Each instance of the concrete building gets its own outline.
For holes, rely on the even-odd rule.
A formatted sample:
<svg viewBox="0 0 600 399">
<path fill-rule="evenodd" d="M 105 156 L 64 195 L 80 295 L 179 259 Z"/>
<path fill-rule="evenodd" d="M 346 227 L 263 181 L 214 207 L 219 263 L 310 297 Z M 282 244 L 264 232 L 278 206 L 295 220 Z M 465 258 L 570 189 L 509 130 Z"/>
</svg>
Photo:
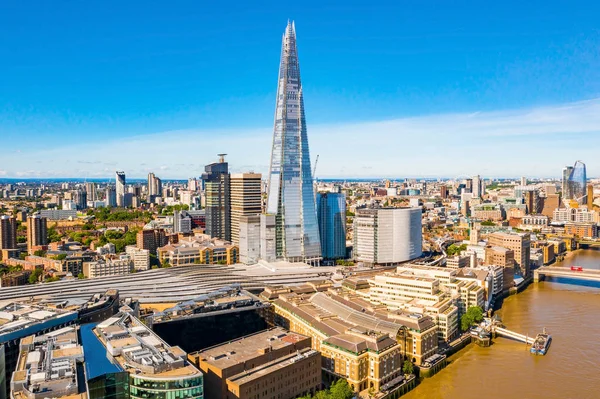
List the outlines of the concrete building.
<svg viewBox="0 0 600 399">
<path fill-rule="evenodd" d="M 540 249 L 543 255 L 543 265 L 547 265 L 554 262 L 556 255 L 554 249 L 555 249 L 553 244 L 545 241 L 534 241 L 531 245 L 532 248 Z"/>
<path fill-rule="evenodd" d="M 149 202 L 153 202 L 154 198 L 162 196 L 162 180 L 155 175 L 153 172 L 148 174 L 147 189 L 148 187 L 148 196 Z"/>
<path fill-rule="evenodd" d="M 27 241 L 28 253 L 31 254 L 40 247 L 47 246 L 47 219 L 38 214 L 34 214 L 27 218 Z"/>
<path fill-rule="evenodd" d="M 547 193 L 546 197 L 542 199 L 543 204 L 541 214 L 549 218 L 553 218 L 554 211 L 560 207 L 560 195 L 555 193 L 553 194 Z"/>
<path fill-rule="evenodd" d="M 594 239 L 598 237 L 598 225 L 591 223 L 565 223 L 565 234 L 580 238 L 585 238 Z"/>
<path fill-rule="evenodd" d="M 112 187 L 107 187 L 105 191 L 105 205 L 108 207 L 116 207 L 117 205 L 116 194 L 116 190 Z"/>
<path fill-rule="evenodd" d="M 530 264 L 529 266 L 531 244 L 530 239 L 530 233 L 518 233 L 494 232 L 488 236 L 488 245 L 503 247 L 514 251 L 515 262 L 519 275 L 525 278 L 530 277 Z"/>
<path fill-rule="evenodd" d="M 49 220 L 69 220 L 69 219 L 73 220 L 77 219 L 77 210 L 73 209 L 72 210 L 60 209 L 44 209 L 39 211 L 40 216 L 47 218 Z"/>
<path fill-rule="evenodd" d="M 85 185 L 85 191 L 87 194 L 87 200 L 90 201 L 96 201 L 99 199 L 97 191 L 96 183 L 92 182 L 86 182 Z"/>
<path fill-rule="evenodd" d="M 261 230 L 261 222 L 260 224 L 261 215 L 257 214 L 255 215 L 241 216 L 239 219 L 239 244 L 240 262 L 249 265 L 257 263 L 260 258 L 260 254 L 261 238 L 260 234 Z"/>
<path fill-rule="evenodd" d="M 282 293 L 273 301 L 271 309 L 276 324 L 295 332 L 312 337 L 312 348 L 320 352 L 323 359 L 322 368 L 328 382 L 345 377 L 353 390 L 360 391 L 372 388 L 377 391 L 386 384 L 391 384 L 387 389 L 393 392 L 394 387 L 402 383 L 402 357 L 405 356 L 417 365 L 424 364 L 425 360 L 437 353 L 438 343 L 436 325 L 430 316 L 412 315 L 402 312 L 388 312 L 383 308 L 378 308 L 356 296 L 349 296 L 335 290 L 304 294 Z"/>
<path fill-rule="evenodd" d="M 197 264 L 209 265 L 220 264 L 232 265 L 239 262 L 239 251 L 238 246 L 234 245 L 227 241 L 221 240 L 204 235 L 191 237 L 181 240 L 177 243 L 172 243 L 157 249 L 158 258 L 161 263 L 166 262 L 173 266 L 187 266 Z"/>
<path fill-rule="evenodd" d="M 496 221 L 500 221 L 505 219 L 505 215 L 504 210 L 500 204 L 494 203 L 485 203 L 483 204 L 473 205 L 471 208 L 471 216 L 476 219 L 484 220 L 485 221 L 489 220 Z"/>
<path fill-rule="evenodd" d="M 16 233 L 17 229 L 17 225 L 16 221 L 13 217 L 6 215 L 2 215 L 0 218 L 0 250 L 16 249 L 17 247 Z"/>
<path fill-rule="evenodd" d="M 460 268 L 469 267 L 470 265 L 470 261 L 471 261 L 469 256 L 455 255 L 457 256 L 448 257 L 446 260 L 446 267 L 455 269 Z"/>
<path fill-rule="evenodd" d="M 240 173 L 238 174 L 232 174 L 230 178 L 231 210 L 231 241 L 235 244 L 239 244 L 240 226 L 240 218 L 243 216 L 248 216 L 262 213 L 262 175 L 258 173 Z"/>
<path fill-rule="evenodd" d="M 317 194 L 317 216 L 319 227 L 319 232 L 321 244 L 322 256 L 325 259 L 340 259 L 346 257 L 346 199 L 345 194 L 341 193 L 326 192 Z"/>
<path fill-rule="evenodd" d="M 125 201 L 124 196 L 125 198 L 126 190 L 125 188 L 126 184 L 126 179 L 125 172 L 117 171 L 115 173 L 116 189 L 115 193 L 116 197 L 116 207 L 124 207 Z"/>
<path fill-rule="evenodd" d="M 311 338 L 276 327 L 197 352 L 190 353 L 187 359 L 205 374 L 204 384 L 206 397 L 211 398 L 236 399 L 250 399 L 258 397 L 289 399 L 308 394 L 313 394 L 321 387 L 321 354 L 311 348 Z"/>
<path fill-rule="evenodd" d="M 553 222 L 560 223 L 595 223 L 597 216 L 597 212 L 584 207 L 582 208 L 560 208 L 556 209 L 553 213 Z"/>
<path fill-rule="evenodd" d="M 177 233 L 188 234 L 192 232 L 192 218 L 188 215 L 186 211 L 174 211 L 173 216 L 173 233 Z"/>
<path fill-rule="evenodd" d="M 223 157 L 227 154 L 220 154 L 220 158 L 219 162 L 210 164 L 205 166 L 205 172 L 202 176 L 205 190 L 205 200 L 206 204 L 205 208 L 206 226 L 205 232 L 212 237 L 231 241 L 231 206 L 230 183 L 230 175 L 228 169 L 228 164 Z"/>
<path fill-rule="evenodd" d="M 181 348 L 167 344 L 141 321 L 130 314 L 122 312 L 98 324 L 93 330 L 93 334 L 84 345 L 85 350 L 92 345 L 91 341 L 96 340 L 104 347 L 107 353 L 103 356 L 98 356 L 97 362 L 106 362 L 105 357 L 110 356 L 115 362 L 109 368 L 117 373 L 128 373 L 128 381 L 124 381 L 128 387 L 127 397 L 142 398 L 181 398 L 200 399 L 204 398 L 203 375 L 198 369 L 187 361 L 187 355 Z"/>
<path fill-rule="evenodd" d="M 160 228 L 156 229 L 145 229 L 141 230 L 137 233 L 136 240 L 136 245 L 138 249 L 143 249 L 148 250 L 151 255 L 156 255 L 157 248 L 161 247 L 167 244 L 168 241 L 165 230 Z"/>
<path fill-rule="evenodd" d="M 354 221 L 354 256 L 356 261 L 368 264 L 393 264 L 403 262 L 417 258 L 422 255 L 422 225 L 420 208 L 363 208 L 356 210 Z"/>
<path fill-rule="evenodd" d="M 277 243 L 276 220 L 276 215 L 270 214 L 260 214 L 260 258 L 268 262 L 274 262 L 277 258 Z"/>
<path fill-rule="evenodd" d="M 514 251 L 508 248 L 488 245 L 485 249 L 485 265 L 492 266 L 496 265 L 503 267 L 503 290 L 506 291 L 513 287 L 514 283 L 514 274 L 515 268 Z"/>
<path fill-rule="evenodd" d="M 132 246 L 126 246 L 125 250 L 127 255 L 129 256 L 133 263 L 133 269 L 137 271 L 142 271 L 150 269 L 150 251 L 146 249 L 140 249 L 135 246 L 131 245 Z"/>
<path fill-rule="evenodd" d="M 83 347 L 79 344 L 77 327 L 71 326 L 37 336 L 31 335 L 21 339 L 20 344 L 20 351 L 17 368 L 13 374 L 10 385 L 11 389 L 11 398 L 20 399 L 36 399 L 44 397 L 76 399 L 87 399 L 84 374 L 77 371 L 84 360 Z"/>
<path fill-rule="evenodd" d="M 84 276 L 87 278 L 94 278 L 112 276 L 130 274 L 133 266 L 133 261 L 127 256 L 120 258 L 116 258 L 106 257 L 106 259 L 102 259 L 90 262 L 83 262 L 82 267 Z"/>
</svg>

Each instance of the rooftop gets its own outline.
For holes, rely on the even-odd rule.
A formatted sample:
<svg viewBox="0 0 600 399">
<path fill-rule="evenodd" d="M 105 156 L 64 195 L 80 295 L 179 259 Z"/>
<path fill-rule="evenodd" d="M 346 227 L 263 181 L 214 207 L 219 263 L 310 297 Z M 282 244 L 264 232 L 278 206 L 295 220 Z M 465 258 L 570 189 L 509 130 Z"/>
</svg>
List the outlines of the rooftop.
<svg viewBox="0 0 600 399">
<path fill-rule="evenodd" d="M 234 365 L 243 363 L 261 356 L 267 353 L 288 347 L 295 352 L 295 344 L 304 340 L 308 341 L 307 347 L 310 347 L 310 338 L 296 333 L 286 331 L 285 329 L 278 327 L 246 336 L 230 342 L 216 346 L 194 353 L 196 355 L 209 364 L 220 369 L 225 369 Z"/>
<path fill-rule="evenodd" d="M 40 336 L 29 336 L 21 340 L 19 357 L 16 370 L 13 374 L 11 381 L 11 389 L 13 397 L 17 399 L 49 397 L 56 398 L 87 398 L 85 391 L 85 381 L 78 381 L 77 363 L 83 362 L 84 358 L 83 347 L 78 343 L 77 327 L 72 327 L 63 328 Z"/>
<path fill-rule="evenodd" d="M 122 369 L 139 376 L 150 376 L 156 378 L 166 377 L 170 378 L 175 377 L 184 378 L 201 376 L 201 372 L 187 362 L 185 352 L 178 347 L 172 347 L 163 341 L 138 319 L 127 313 L 120 312 L 116 315 L 98 324 L 93 331 L 108 353 Z"/>
<path fill-rule="evenodd" d="M 10 336 L 21 331 L 29 334 L 37 332 L 32 329 L 29 332 L 28 330 L 37 324 L 41 326 L 50 320 L 65 317 L 70 317 L 74 319 L 77 317 L 77 313 L 73 311 L 58 309 L 39 304 L 29 304 L 18 302 L 12 302 L 0 307 L 0 341 L 4 341 L 19 337 Z"/>
</svg>

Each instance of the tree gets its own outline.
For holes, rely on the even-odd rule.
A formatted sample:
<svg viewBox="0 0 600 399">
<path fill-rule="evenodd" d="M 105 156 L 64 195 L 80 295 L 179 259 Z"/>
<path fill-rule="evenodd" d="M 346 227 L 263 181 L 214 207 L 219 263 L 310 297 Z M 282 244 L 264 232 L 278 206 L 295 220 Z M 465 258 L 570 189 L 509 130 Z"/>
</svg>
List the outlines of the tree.
<svg viewBox="0 0 600 399">
<path fill-rule="evenodd" d="M 453 256 L 459 254 L 463 251 L 467 249 L 467 248 L 466 244 L 458 245 L 453 244 L 449 246 L 446 251 L 448 256 Z"/>
<path fill-rule="evenodd" d="M 79 273 L 78 275 L 78 279 L 84 279 L 86 278 L 84 274 L 83 273 Z"/>
<path fill-rule="evenodd" d="M 354 396 L 354 392 L 345 379 L 340 379 L 331 385 L 330 390 L 331 396 L 330 394 L 331 399 L 350 399 Z"/>
<path fill-rule="evenodd" d="M 42 250 L 37 250 L 35 251 L 34 252 L 34 256 L 44 257 L 46 253 L 46 251 Z"/>
<path fill-rule="evenodd" d="M 28 281 L 29 281 L 30 284 L 34 284 L 38 282 L 40 278 L 43 274 L 43 269 L 39 268 L 36 268 L 29 277 Z"/>
<path fill-rule="evenodd" d="M 461 330 L 466 331 L 475 323 L 480 323 L 483 319 L 483 311 L 480 307 L 476 306 L 471 306 L 467 311 L 461 318 Z"/>
<path fill-rule="evenodd" d="M 405 361 L 402 368 L 404 374 L 413 374 L 414 370 L 414 368 L 413 364 L 409 360 L 405 360 Z"/>
</svg>

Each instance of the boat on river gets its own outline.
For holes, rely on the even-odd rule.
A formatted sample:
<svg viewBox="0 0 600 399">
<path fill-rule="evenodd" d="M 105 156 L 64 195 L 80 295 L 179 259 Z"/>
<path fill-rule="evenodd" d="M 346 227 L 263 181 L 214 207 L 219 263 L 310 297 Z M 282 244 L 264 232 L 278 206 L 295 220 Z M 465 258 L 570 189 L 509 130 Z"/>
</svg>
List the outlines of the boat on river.
<svg viewBox="0 0 600 399">
<path fill-rule="evenodd" d="M 530 349 L 530 353 L 537 355 L 545 355 L 547 352 L 549 347 L 552 340 L 552 336 L 546 332 L 545 328 L 543 333 L 538 334 L 535 340 Z"/>
</svg>

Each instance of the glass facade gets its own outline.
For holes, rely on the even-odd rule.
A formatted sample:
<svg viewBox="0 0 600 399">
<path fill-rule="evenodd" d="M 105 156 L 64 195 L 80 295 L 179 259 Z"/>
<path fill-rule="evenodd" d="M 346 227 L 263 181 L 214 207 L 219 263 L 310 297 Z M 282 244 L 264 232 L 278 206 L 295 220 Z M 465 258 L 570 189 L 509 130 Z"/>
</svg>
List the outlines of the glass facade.
<svg viewBox="0 0 600 399">
<path fill-rule="evenodd" d="M 584 205 L 587 204 L 587 184 L 586 167 L 584 163 L 578 160 L 574 165 L 569 177 L 568 182 L 568 197 L 564 197 L 575 201 L 580 205 Z"/>
<path fill-rule="evenodd" d="M 346 201 L 345 194 L 341 193 L 319 193 L 317 197 L 317 212 L 323 259 L 334 259 L 345 258 L 346 254 Z"/>
<path fill-rule="evenodd" d="M 267 213 L 276 215 L 276 257 L 293 261 L 318 262 L 321 257 L 321 249 L 315 203 L 303 99 L 303 95 L 297 51 L 295 27 L 293 23 L 289 23 L 283 36 L 276 105 L 267 204 Z"/>
<path fill-rule="evenodd" d="M 166 399 L 199 399 L 203 398 L 203 379 L 202 375 L 197 375 L 190 378 L 171 380 L 161 380 L 144 378 L 143 376 L 136 376 L 132 375 L 130 381 L 130 398 L 137 398 Z"/>
</svg>

